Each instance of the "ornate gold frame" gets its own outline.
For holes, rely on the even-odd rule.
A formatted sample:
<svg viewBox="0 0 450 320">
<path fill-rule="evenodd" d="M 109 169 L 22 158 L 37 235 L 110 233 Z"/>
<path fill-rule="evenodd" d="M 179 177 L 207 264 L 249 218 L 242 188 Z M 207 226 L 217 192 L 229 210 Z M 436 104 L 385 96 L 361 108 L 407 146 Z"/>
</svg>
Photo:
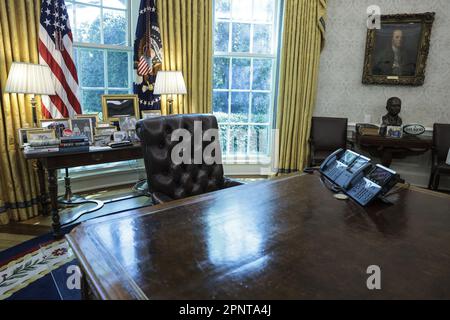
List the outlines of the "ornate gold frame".
<svg viewBox="0 0 450 320">
<path fill-rule="evenodd" d="M 118 121 L 119 119 L 115 117 L 109 117 L 108 115 L 107 104 L 106 105 L 107 100 L 112 99 L 133 99 L 134 101 L 134 108 L 135 114 L 129 116 L 135 116 L 138 121 L 140 118 L 138 96 L 134 94 L 128 94 L 126 95 L 102 95 L 102 102 L 103 122 L 105 122 Z"/>
<path fill-rule="evenodd" d="M 363 71 L 362 83 L 367 84 L 409 85 L 416 86 L 423 85 L 425 77 L 425 71 L 429 48 L 431 35 L 431 31 L 434 20 L 435 14 L 434 12 L 425 12 L 427 13 L 413 14 L 405 14 L 383 15 L 381 17 L 381 25 L 386 24 L 394 24 L 422 23 L 422 31 L 416 66 L 416 72 L 415 76 L 399 76 L 377 75 L 372 75 L 372 64 L 373 52 L 375 45 L 375 36 L 376 30 L 370 28 L 367 32 L 367 35 L 364 66 Z"/>
</svg>

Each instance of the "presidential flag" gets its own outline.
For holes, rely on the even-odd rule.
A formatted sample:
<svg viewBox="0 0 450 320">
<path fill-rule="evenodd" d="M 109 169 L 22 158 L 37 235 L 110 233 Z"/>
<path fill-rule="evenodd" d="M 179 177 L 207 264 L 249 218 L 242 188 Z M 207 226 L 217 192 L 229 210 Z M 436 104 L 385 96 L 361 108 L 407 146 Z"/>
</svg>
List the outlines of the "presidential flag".
<svg viewBox="0 0 450 320">
<path fill-rule="evenodd" d="M 69 21 L 69 18 L 65 4 L 63 0 L 43 0 L 41 5 L 38 48 L 40 64 L 48 65 L 52 72 L 52 76 L 56 92 L 56 96 L 42 96 L 42 110 L 44 118 L 61 118 L 71 117 L 82 112 L 80 103 L 77 95 L 79 86 L 77 72 L 74 62 L 73 49 L 73 38 Z"/>
<path fill-rule="evenodd" d="M 159 95 L 153 95 L 153 89 L 156 78 L 156 74 L 162 67 L 162 45 L 156 5 L 156 0 L 141 0 L 136 31 L 136 38 L 134 46 L 134 63 L 137 75 L 137 79 L 134 85 L 134 93 L 138 95 L 140 110 L 157 110 L 161 108 L 160 103 L 161 100 Z"/>
</svg>

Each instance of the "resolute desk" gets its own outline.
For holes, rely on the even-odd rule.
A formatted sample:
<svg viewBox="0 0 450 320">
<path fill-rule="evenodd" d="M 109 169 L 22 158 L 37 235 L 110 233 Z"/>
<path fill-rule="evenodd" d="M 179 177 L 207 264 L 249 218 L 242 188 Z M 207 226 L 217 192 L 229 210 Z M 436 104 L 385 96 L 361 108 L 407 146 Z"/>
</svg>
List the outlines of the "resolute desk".
<svg viewBox="0 0 450 320">
<path fill-rule="evenodd" d="M 66 236 L 77 257 L 85 277 L 84 288 L 87 296 L 102 299 L 450 299 L 450 197 L 418 188 L 405 188 L 391 196 L 393 205 L 377 202 L 365 209 L 350 201 L 336 200 L 317 175 L 295 175 L 237 187 L 83 223 Z M 374 265 L 381 269 L 381 290 L 368 290 L 368 267 Z"/>
</svg>

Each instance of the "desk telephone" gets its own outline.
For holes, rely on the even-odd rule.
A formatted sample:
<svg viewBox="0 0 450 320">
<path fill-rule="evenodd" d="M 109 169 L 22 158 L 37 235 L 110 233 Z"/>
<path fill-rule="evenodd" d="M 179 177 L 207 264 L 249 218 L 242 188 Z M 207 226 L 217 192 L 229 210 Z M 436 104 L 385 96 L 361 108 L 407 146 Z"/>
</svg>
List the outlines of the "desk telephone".
<svg viewBox="0 0 450 320">
<path fill-rule="evenodd" d="M 395 171 L 378 164 L 372 164 L 370 159 L 364 156 L 350 150 L 338 149 L 328 157 L 320 167 L 320 173 L 329 180 L 340 187 L 345 193 L 359 204 L 365 206 L 378 197 L 385 195 L 398 181 L 398 176 Z"/>
</svg>

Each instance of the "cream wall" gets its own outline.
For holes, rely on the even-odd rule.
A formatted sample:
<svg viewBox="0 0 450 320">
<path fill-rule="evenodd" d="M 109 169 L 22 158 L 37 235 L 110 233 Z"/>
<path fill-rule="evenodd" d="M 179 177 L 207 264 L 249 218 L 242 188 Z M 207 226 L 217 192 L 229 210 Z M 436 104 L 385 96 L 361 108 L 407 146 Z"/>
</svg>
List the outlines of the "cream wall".
<svg viewBox="0 0 450 320">
<path fill-rule="evenodd" d="M 316 116 L 340 116 L 349 118 L 349 122 L 363 122 L 366 115 L 370 115 L 374 123 L 378 122 L 380 118 L 385 112 L 386 100 L 392 96 L 399 96 L 403 102 L 401 116 L 405 123 L 418 122 L 430 128 L 434 122 L 443 122 L 450 123 L 450 0 L 328 0 L 329 5 L 326 38 L 326 44 L 321 59 L 318 97 L 315 112 Z M 366 10 L 368 6 L 373 4 L 380 6 L 382 14 L 403 13 L 418 13 L 430 11 L 436 12 L 436 17 L 432 31 L 430 51 L 427 64 L 425 82 L 423 86 L 415 87 L 364 85 L 361 82 L 364 59 L 366 35 Z"/>
<path fill-rule="evenodd" d="M 314 116 L 326 116 L 347 117 L 350 123 L 364 122 L 366 115 L 372 119 L 372 123 L 378 123 L 381 116 L 386 113 L 385 106 L 388 97 L 399 96 L 403 102 L 401 116 L 405 123 L 420 123 L 429 128 L 436 122 L 450 123 L 450 0 L 328 0 L 328 17 L 325 47 L 321 57 L 318 95 Z M 366 39 L 366 8 L 372 4 L 380 6 L 382 14 L 405 13 L 420 13 L 430 11 L 436 12 L 436 17 L 432 31 L 430 51 L 427 64 L 425 82 L 423 86 L 415 87 L 363 85 L 361 81 Z M 408 181 L 416 185 L 427 186 L 430 169 L 430 153 L 421 156 L 402 159 L 393 161 L 392 168 L 396 170 Z M 450 186 L 448 178 L 442 185 L 446 187 Z M 432 135 L 428 130 L 427 134 Z"/>
</svg>

